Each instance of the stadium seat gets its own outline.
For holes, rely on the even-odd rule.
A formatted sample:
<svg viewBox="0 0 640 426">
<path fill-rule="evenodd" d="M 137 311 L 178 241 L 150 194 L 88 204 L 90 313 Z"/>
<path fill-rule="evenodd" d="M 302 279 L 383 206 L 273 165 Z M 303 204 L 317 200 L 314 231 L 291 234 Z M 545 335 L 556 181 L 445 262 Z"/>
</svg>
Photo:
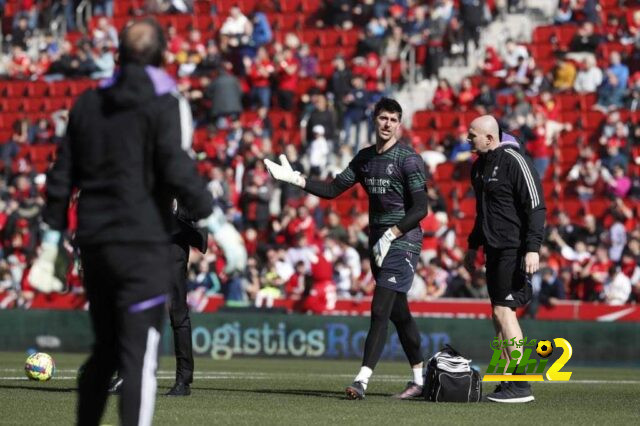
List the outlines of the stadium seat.
<svg viewBox="0 0 640 426">
<path fill-rule="evenodd" d="M 588 208 L 588 213 L 592 214 L 597 218 L 601 218 L 608 210 L 611 206 L 611 201 L 607 198 L 601 197 L 597 197 L 589 201 Z"/>
<path fill-rule="evenodd" d="M 455 163 L 449 162 L 445 162 L 437 166 L 433 176 L 436 181 L 448 181 L 452 179 L 453 174 L 455 167 Z"/>
<path fill-rule="evenodd" d="M 323 1 L 319 0 L 302 0 L 301 2 L 303 11 L 308 12 L 313 12 L 317 11 L 320 7 Z"/>
<path fill-rule="evenodd" d="M 530 47 L 531 54 L 536 61 L 536 62 L 540 59 L 546 59 L 552 57 L 555 50 L 555 46 L 548 42 L 546 43 L 542 43 L 532 44 Z"/>
<path fill-rule="evenodd" d="M 606 117 L 602 112 L 596 111 L 587 111 L 583 112 L 582 121 L 582 125 L 584 129 L 591 130 L 595 130 L 599 128 L 606 118 Z"/>
<path fill-rule="evenodd" d="M 555 36 L 556 32 L 556 26 L 541 26 L 534 29 L 532 38 L 532 42 L 537 45 L 538 44 L 550 43 Z"/>
<path fill-rule="evenodd" d="M 281 129 L 290 130 L 294 128 L 295 119 L 294 117 L 294 113 L 288 111 L 271 109 L 269 112 L 269 117 L 275 129 Z"/>
<path fill-rule="evenodd" d="M 571 93 L 560 93 L 556 94 L 554 98 L 558 105 L 561 111 L 574 111 L 581 108 L 580 98 L 575 95 L 577 94 Z"/>
<path fill-rule="evenodd" d="M 556 27 L 556 33 L 558 40 L 558 42 L 561 47 L 568 47 L 572 39 L 576 32 L 578 27 L 573 24 L 567 24 Z"/>
<path fill-rule="evenodd" d="M 280 0 L 279 4 L 280 6 L 280 11 L 286 13 L 293 13 L 298 12 L 302 10 L 302 0 Z"/>
<path fill-rule="evenodd" d="M 460 200 L 459 206 L 460 210 L 464 215 L 466 217 L 475 217 L 476 212 L 475 211 L 475 198 L 465 198 Z"/>
</svg>

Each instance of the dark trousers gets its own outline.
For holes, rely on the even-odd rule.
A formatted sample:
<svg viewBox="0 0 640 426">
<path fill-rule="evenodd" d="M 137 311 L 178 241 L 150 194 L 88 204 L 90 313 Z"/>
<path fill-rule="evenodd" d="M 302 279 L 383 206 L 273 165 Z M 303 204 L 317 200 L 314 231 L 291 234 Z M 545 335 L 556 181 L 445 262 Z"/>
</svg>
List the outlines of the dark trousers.
<svg viewBox="0 0 640 426">
<path fill-rule="evenodd" d="M 189 254 L 189 247 L 176 244 L 171 244 L 172 270 L 172 283 L 170 307 L 169 311 L 174 340 L 174 350 L 176 358 L 176 382 L 188 384 L 192 383 L 193 379 L 194 364 L 192 346 L 191 323 L 189 313 L 189 308 L 187 302 L 187 269 Z"/>
<path fill-rule="evenodd" d="M 119 407 L 121 425 L 148 425 L 152 422 L 155 400 L 158 347 L 170 282 L 169 246 L 165 244 L 126 244 L 113 243 L 81 247 L 81 257 L 84 273 L 84 285 L 90 305 L 89 311 L 95 338 L 92 352 L 79 379 L 79 397 L 77 411 L 78 425 L 99 425 L 107 398 L 107 390 L 109 382 L 116 369 L 124 380 L 121 392 Z"/>
<path fill-rule="evenodd" d="M 410 312 L 406 293 L 400 292 L 387 288 L 376 286 L 372 302 L 370 328 L 365 343 L 363 361 L 362 365 L 374 370 L 381 356 L 386 340 L 389 319 L 394 323 L 403 349 L 411 366 L 416 365 L 423 361 L 421 351 L 421 341 L 420 334 L 415 321 Z"/>
</svg>

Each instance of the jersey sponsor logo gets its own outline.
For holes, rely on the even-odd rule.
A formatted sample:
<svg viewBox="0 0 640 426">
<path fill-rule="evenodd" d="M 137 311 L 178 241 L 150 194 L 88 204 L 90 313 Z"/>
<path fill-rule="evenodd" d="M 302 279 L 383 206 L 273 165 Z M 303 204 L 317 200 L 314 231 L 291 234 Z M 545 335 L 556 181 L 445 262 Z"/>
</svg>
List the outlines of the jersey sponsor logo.
<svg viewBox="0 0 640 426">
<path fill-rule="evenodd" d="M 391 185 L 391 180 L 389 179 L 377 178 L 369 177 L 364 179 L 365 184 L 370 195 L 371 194 L 386 194 L 388 189 Z"/>
<path fill-rule="evenodd" d="M 388 281 L 394 283 L 394 284 L 397 283 L 396 278 L 397 277 L 393 276 L 389 278 Z"/>
<path fill-rule="evenodd" d="M 392 175 L 394 173 L 395 169 L 394 165 L 392 164 L 388 164 L 386 171 L 387 175 Z"/>
</svg>

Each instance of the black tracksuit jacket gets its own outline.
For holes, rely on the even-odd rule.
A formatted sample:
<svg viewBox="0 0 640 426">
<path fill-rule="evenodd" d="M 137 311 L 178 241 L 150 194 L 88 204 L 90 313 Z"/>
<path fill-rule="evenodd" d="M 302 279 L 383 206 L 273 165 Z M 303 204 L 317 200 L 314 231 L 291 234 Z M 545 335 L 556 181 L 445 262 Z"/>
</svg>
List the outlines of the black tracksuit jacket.
<svg viewBox="0 0 640 426">
<path fill-rule="evenodd" d="M 471 170 L 471 178 L 476 197 L 476 220 L 468 241 L 470 249 L 476 249 L 482 245 L 497 249 L 516 249 L 521 252 L 539 252 L 543 237 L 546 211 L 544 195 L 539 177 L 529 157 L 522 154 L 515 144 L 503 144 L 496 149 L 480 156 L 474 163 Z"/>
<path fill-rule="evenodd" d="M 196 219 L 206 217 L 212 210 L 213 200 L 203 181 L 196 171 L 195 162 L 185 153 L 191 142 L 191 118 L 188 103 L 177 94 L 174 83 L 164 71 L 156 68 L 128 65 L 123 67 L 113 81 L 102 88 L 87 91 L 80 96 L 71 110 L 66 138 L 62 141 L 57 154 L 57 159 L 47 176 L 47 204 L 43 214 L 44 221 L 53 229 L 64 230 L 67 226 L 67 208 L 73 189 L 79 189 L 77 243 L 81 245 L 109 243 L 170 243 L 175 224 L 172 212 L 172 204 L 174 197 Z"/>
</svg>

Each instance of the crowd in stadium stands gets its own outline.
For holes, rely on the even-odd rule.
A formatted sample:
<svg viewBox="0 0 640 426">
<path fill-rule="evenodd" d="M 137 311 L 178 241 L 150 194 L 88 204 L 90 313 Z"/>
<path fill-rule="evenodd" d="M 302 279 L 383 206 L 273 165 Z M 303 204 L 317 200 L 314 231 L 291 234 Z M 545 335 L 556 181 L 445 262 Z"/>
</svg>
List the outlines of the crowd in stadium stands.
<svg viewBox="0 0 640 426">
<path fill-rule="evenodd" d="M 207 2 L 206 13 L 217 14 L 215 32 L 206 34 L 196 27 L 179 29 L 171 22 L 167 27 L 169 68 L 175 73 L 181 93 L 190 100 L 197 127 L 193 148 L 218 205 L 242 234 L 249 257 L 245 268 L 230 270 L 220 249 L 211 240 L 207 254 L 192 253 L 189 283 L 192 304 L 209 294 L 224 294 L 227 300 L 268 306 L 281 297 L 359 298 L 371 295 L 374 285 L 367 249 L 368 218 L 361 190 L 350 191 L 336 202 L 325 203 L 292 187 L 273 182 L 260 159 L 284 151 L 293 167 L 317 178 L 328 178 L 343 170 L 356 151 L 372 138 L 370 119 L 373 104 L 388 92 L 382 69 L 399 61 L 400 51 L 408 44 L 425 53 L 420 60 L 424 77 L 436 77 L 445 57 L 477 67 L 475 73 L 453 88 L 446 78 L 440 78 L 427 117 L 435 117 L 432 123 L 414 117 L 414 129 L 402 129 L 402 143 L 412 143 L 424 158 L 431 176 L 427 189 L 432 211 L 423 221 L 424 247 L 409 299 L 432 300 L 441 297 L 487 298 L 486 279 L 481 271 L 471 276 L 462 265 L 466 236 L 474 217 L 467 177 L 472 155 L 462 120 L 438 128 L 443 116 L 494 113 L 504 129 L 519 136 L 543 179 L 548 208 L 548 234 L 541 253 L 541 270 L 532 278 L 536 299 L 528 311 L 533 317 L 538 305 L 553 305 L 557 300 L 570 299 L 618 304 L 640 300 L 640 125 L 633 114 L 640 108 L 640 12 L 612 7 L 609 14 L 593 1 L 560 1 L 554 24 L 579 26 L 572 38 L 561 43 L 555 32 L 543 40 L 553 58 L 551 65 L 539 60 L 538 45 L 509 40 L 502 46 L 487 46 L 482 55 L 468 55 L 469 48 L 477 50 L 480 30 L 499 14 L 521 7 L 521 2 L 452 1 L 333 0 L 320 3 L 305 25 L 311 28 L 339 29 L 338 34 L 355 34 L 353 55 L 322 55 L 322 40 L 303 40 L 296 30 L 281 32 L 270 23 L 270 9 L 259 3 L 253 12 L 232 4 L 223 12 Z M 0 65 L 0 75 L 13 79 L 56 81 L 80 77 L 102 79 L 114 72 L 118 33 L 113 21 L 114 1 L 93 1 L 95 17 L 86 36 L 58 39 L 42 27 L 54 16 L 62 16 L 69 31 L 76 28 L 71 0 L 47 3 L 24 0 L 12 21 Z M 25 272 L 37 249 L 39 218 L 45 178 L 22 153 L 25 147 L 56 144 L 63 135 L 69 111 L 61 107 L 48 119 L 16 120 L 2 148 L 3 173 L 0 179 L 0 290 L 17 291 L 26 307 L 31 294 Z M 128 13 L 191 13 L 197 5 L 189 1 L 139 1 L 130 1 Z M 82 292 L 77 261 L 68 266 L 69 292 Z M 584 118 L 606 113 L 606 120 L 595 128 Z M 588 98 L 587 111 L 564 113 Z M 612 42 L 623 49 L 601 49 Z M 311 303 L 300 309 L 322 311 Z M 479 64 L 466 59 L 483 56 Z"/>
</svg>

